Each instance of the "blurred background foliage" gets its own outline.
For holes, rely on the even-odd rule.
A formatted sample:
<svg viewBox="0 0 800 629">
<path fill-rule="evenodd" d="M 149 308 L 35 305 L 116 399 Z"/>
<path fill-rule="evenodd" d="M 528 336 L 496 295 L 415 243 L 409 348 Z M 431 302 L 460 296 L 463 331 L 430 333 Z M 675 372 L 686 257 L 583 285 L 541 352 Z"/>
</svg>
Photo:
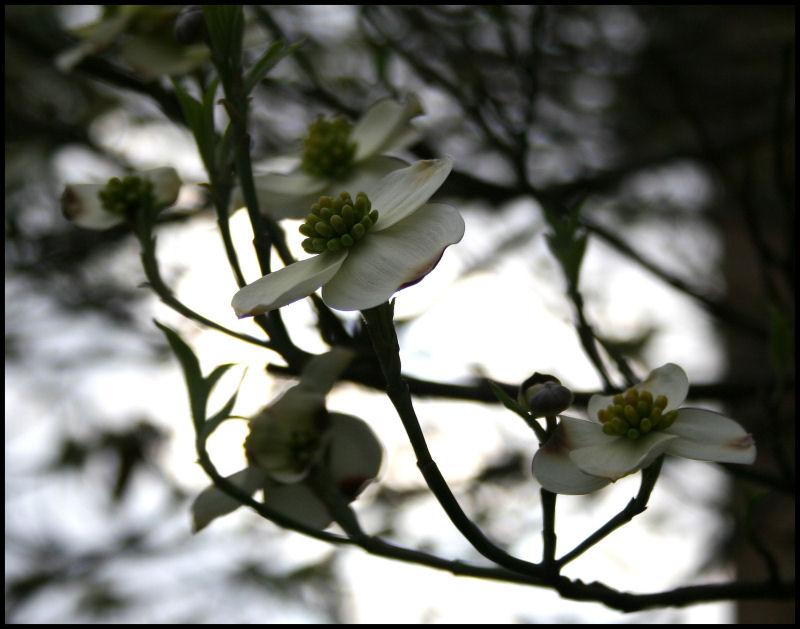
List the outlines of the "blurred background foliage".
<svg viewBox="0 0 800 629">
<path fill-rule="evenodd" d="M 359 6 L 355 7 L 247 6 L 247 21 L 263 42 L 279 38 L 306 42 L 255 90 L 252 112 L 253 153 L 256 160 L 287 152 L 318 112 L 355 116 L 380 97 L 418 91 L 429 105 L 424 137 L 410 149 L 418 158 L 451 154 L 458 164 L 441 193 L 498 213 L 512 200 L 535 199 L 562 213 L 580 205 L 581 229 L 703 306 L 725 337 L 726 375 L 702 391 L 706 398 L 733 404 L 760 444 L 758 465 L 720 507 L 739 514 L 738 523 L 703 562 L 736 561 L 742 575 L 763 577 L 770 571 L 793 575 L 793 504 L 786 498 L 794 489 L 794 325 L 795 19 L 793 6 Z M 57 201 L 65 179 L 58 162 L 77 150 L 89 152 L 105 168 L 137 166 L 103 144 L 98 125 L 105 116 L 121 111 L 135 122 L 182 121 L 168 79 L 135 70 L 123 54 L 125 35 L 63 73 L 53 59 L 77 41 L 67 26 L 81 14 L 75 8 L 31 5 L 5 7 L 5 115 L 6 365 L 43 376 L 37 387 L 50 384 L 48 369 L 64 374 L 126 348 L 99 346 L 97 355 L 78 354 L 46 366 L 30 350 L 23 324 L 46 312 L 103 323 L 148 341 L 142 364 L 172 360 L 140 304 L 151 296 L 134 285 L 125 273 L 105 274 L 103 260 L 124 254 L 136 263 L 135 243 L 123 227 L 100 233 L 77 229 L 61 217 Z M 62 430 L 63 440 L 51 446 L 36 469 L 6 469 L 7 517 L 30 480 L 76 475 L 109 498 L 103 505 L 123 523 L 103 539 L 78 544 L 55 531 L 6 524 L 6 621 L 24 619 L 25 608 L 60 590 L 75 595 L 58 606 L 62 621 L 136 618 L 148 594 L 119 588 L 120 575 L 147 561 L 155 572 L 166 555 L 214 555 L 185 530 L 186 491 L 162 469 L 159 453 L 169 435 L 150 417 L 133 417 L 124 425 L 107 425 L 98 417 L 84 419 L 94 430 Z M 335 586 L 331 554 L 323 562 L 287 574 L 244 559 L 228 577 L 239 599 L 292 600 L 320 621 L 347 621 L 347 611 Z M 667 230 L 701 225 L 719 235 L 723 249 L 719 269 L 691 269 L 697 259 L 678 242 L 661 250 L 641 249 L 632 235 L 643 220 Z M 491 519 L 491 505 L 482 496 L 489 483 L 510 492 L 528 479 L 529 454 L 519 451 L 487 467 L 469 487 L 480 522 Z M 170 526 L 126 522 L 122 516 L 132 477 L 145 475 L 161 497 L 150 516 Z M 532 227 L 513 230 L 471 254 L 470 274 L 519 251 L 542 231 Z M 646 325 L 628 337 L 601 337 L 606 350 L 637 359 L 658 330 Z M 383 488 L 374 499 L 388 513 L 415 499 L 418 492 Z M 740 606 L 740 619 L 782 617 L 788 607 L 755 602 Z M 168 621 L 209 621 L 188 604 L 174 606 Z M 196 600 L 204 576 L 188 570 L 179 591 Z M 693 178 L 712 182 L 706 195 L 687 194 L 680 181 Z M 214 212 L 200 197 L 177 221 Z M 77 412 L 59 405 L 57 391 L 51 421 Z M 190 71 L 201 78 L 208 65 Z M 40 301 L 23 309 L 31 294 Z"/>
</svg>

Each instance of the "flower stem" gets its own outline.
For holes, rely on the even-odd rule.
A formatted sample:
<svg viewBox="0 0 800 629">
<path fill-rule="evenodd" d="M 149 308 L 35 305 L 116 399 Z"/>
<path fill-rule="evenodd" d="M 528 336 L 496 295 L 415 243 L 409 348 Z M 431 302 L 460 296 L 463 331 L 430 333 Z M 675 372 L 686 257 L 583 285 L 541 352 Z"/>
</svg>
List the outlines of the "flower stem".
<svg viewBox="0 0 800 629">
<path fill-rule="evenodd" d="M 559 569 L 589 549 L 618 528 L 625 524 L 646 510 L 649 498 L 660 473 L 664 457 L 662 455 L 647 468 L 642 471 L 642 477 L 639 491 L 635 497 L 629 501 L 625 508 L 612 518 L 604 525 L 569 552 L 555 562 Z"/>
<path fill-rule="evenodd" d="M 281 230 L 270 217 L 261 215 L 254 183 L 250 153 L 250 137 L 248 130 L 249 97 L 245 89 L 241 57 L 234 59 L 232 63 L 224 62 L 216 54 L 212 54 L 222 84 L 225 97 L 223 101 L 230 119 L 234 164 L 241 188 L 254 236 L 253 242 L 262 275 L 270 274 L 270 252 L 273 244 L 285 263 L 290 263 L 294 260 L 286 244 Z M 278 310 L 268 313 L 262 325 L 281 354 L 290 364 L 299 357 L 299 351 L 292 342 Z M 241 51 L 241 42 L 235 48 Z"/>
<path fill-rule="evenodd" d="M 555 531 L 555 511 L 557 495 L 545 489 L 541 489 L 540 493 L 542 505 L 543 523 L 542 535 L 543 539 L 543 556 L 542 563 L 545 569 L 549 573 L 557 573 L 560 566 L 555 562 L 555 557 L 557 537 Z"/>
<path fill-rule="evenodd" d="M 542 564 L 547 572 L 554 575 L 558 573 L 560 566 L 555 562 L 555 558 L 557 538 L 555 530 L 555 513 L 557 494 L 542 488 L 540 491 L 543 522 L 542 526 L 543 548 L 543 555 Z M 548 439 L 557 428 L 557 418 L 554 416 L 546 416 L 546 434 Z"/>
<path fill-rule="evenodd" d="M 373 346 L 386 382 L 387 393 L 399 415 L 415 453 L 418 466 L 429 488 L 455 526 L 477 551 L 499 565 L 518 573 L 539 576 L 543 575 L 542 566 L 511 556 L 491 542 L 463 511 L 431 455 L 414 410 L 408 387 L 401 375 L 401 365 L 398 342 L 393 322 L 393 306 L 387 302 L 377 307 L 362 311 Z"/>
<path fill-rule="evenodd" d="M 160 298 L 162 302 L 182 315 L 201 324 L 243 341 L 253 344 L 272 349 L 273 345 L 270 341 L 259 339 L 246 334 L 237 332 L 211 320 L 196 312 L 177 299 L 161 277 L 155 247 L 156 241 L 151 232 L 152 228 L 152 219 L 143 212 L 137 218 L 135 231 L 141 247 L 140 255 L 144 272 L 149 286 Z"/>
</svg>

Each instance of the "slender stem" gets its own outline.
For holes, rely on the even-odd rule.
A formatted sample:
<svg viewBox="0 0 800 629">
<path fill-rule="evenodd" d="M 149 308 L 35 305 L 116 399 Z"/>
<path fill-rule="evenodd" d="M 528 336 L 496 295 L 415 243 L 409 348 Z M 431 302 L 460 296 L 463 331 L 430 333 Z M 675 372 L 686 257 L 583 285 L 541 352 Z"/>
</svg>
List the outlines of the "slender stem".
<svg viewBox="0 0 800 629">
<path fill-rule="evenodd" d="M 646 510 L 649 498 L 660 473 L 663 460 L 663 455 L 646 469 L 642 471 L 642 477 L 639 491 L 635 497 L 629 501 L 625 508 L 572 550 L 556 561 L 556 565 L 559 569 L 582 554 L 618 528 L 625 524 Z"/>
<path fill-rule="evenodd" d="M 555 563 L 555 557 L 557 540 L 557 536 L 555 530 L 555 513 L 557 494 L 542 488 L 540 491 L 542 510 L 542 518 L 543 556 L 542 563 L 548 574 L 557 574 L 560 566 Z M 546 435 L 548 439 L 555 431 L 557 427 L 557 416 L 546 416 Z"/>
<path fill-rule="evenodd" d="M 557 537 L 555 531 L 555 511 L 557 495 L 542 488 L 540 492 L 542 506 L 543 520 L 543 527 L 542 531 L 543 543 L 543 555 L 542 564 L 547 572 L 557 573 L 559 566 L 555 561 Z"/>
<path fill-rule="evenodd" d="M 140 220 L 136 230 L 137 236 L 140 242 L 142 266 L 150 288 L 156 293 L 165 304 L 182 315 L 206 326 L 243 341 L 264 347 L 274 349 L 272 342 L 234 331 L 201 315 L 190 308 L 177 299 L 161 277 L 157 257 L 155 253 L 155 240 L 150 233 L 150 227 L 144 224 L 144 220 Z"/>
<path fill-rule="evenodd" d="M 584 350 L 600 376 L 603 382 L 606 394 L 615 388 L 614 387 L 603 361 L 598 351 L 596 343 L 596 336 L 591 326 L 588 322 L 585 316 L 582 296 L 574 285 L 567 288 L 569 296 L 573 303 L 575 309 L 576 317 L 575 327 Z"/>
<path fill-rule="evenodd" d="M 213 174 L 209 173 L 213 201 L 217 216 L 217 221 L 229 264 L 236 280 L 237 284 L 240 288 L 247 284 L 240 266 L 238 258 L 232 238 L 230 230 L 228 206 L 229 204 L 228 199 L 229 195 L 226 191 L 220 190 L 220 185 Z"/>
<path fill-rule="evenodd" d="M 428 486 L 452 522 L 467 540 L 484 556 L 507 569 L 524 574 L 539 576 L 543 573 L 540 565 L 511 556 L 491 542 L 463 511 L 431 455 L 414 410 L 408 388 L 402 378 L 398 343 L 393 321 L 393 308 L 388 302 L 380 306 L 362 311 L 373 346 L 386 382 L 387 393 L 398 413 L 414 450 L 419 468 Z"/>
<path fill-rule="evenodd" d="M 267 275 L 271 272 L 270 259 L 271 248 L 274 244 L 286 263 L 293 261 L 280 229 L 272 219 L 261 215 L 254 182 L 250 152 L 250 137 L 248 130 L 249 97 L 245 89 L 241 58 L 231 60 L 221 61 L 216 54 L 212 54 L 225 94 L 223 102 L 229 115 L 232 133 L 233 159 L 254 236 L 253 242 L 262 275 Z M 257 321 L 268 333 L 273 344 L 287 361 L 291 364 L 298 359 L 300 352 L 291 340 L 280 315 L 279 311 L 272 311 Z M 236 47 L 241 50 L 241 45 Z"/>
</svg>

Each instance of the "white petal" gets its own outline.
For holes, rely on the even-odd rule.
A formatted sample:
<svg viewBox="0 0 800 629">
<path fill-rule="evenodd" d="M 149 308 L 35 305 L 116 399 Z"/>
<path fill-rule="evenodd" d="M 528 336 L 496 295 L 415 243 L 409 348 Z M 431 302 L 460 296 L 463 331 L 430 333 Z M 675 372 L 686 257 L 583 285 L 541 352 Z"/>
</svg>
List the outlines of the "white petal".
<svg viewBox="0 0 800 629">
<path fill-rule="evenodd" d="M 588 420 L 599 423 L 598 414 L 597 416 L 599 410 L 606 408 L 613 402 L 613 396 L 596 395 L 591 395 L 587 408 Z"/>
<path fill-rule="evenodd" d="M 332 182 L 327 190 L 331 196 L 335 196 L 344 191 L 348 192 L 354 197 L 359 192 L 366 192 L 369 196 L 377 189 L 382 179 L 387 175 L 392 172 L 408 167 L 407 163 L 402 159 L 381 155 L 371 157 L 357 165 L 349 176 L 341 182 Z"/>
<path fill-rule="evenodd" d="M 532 464 L 532 473 L 543 488 L 554 493 L 569 495 L 579 495 L 591 493 L 609 484 L 610 480 L 586 474 L 579 469 L 569 458 L 566 452 L 560 451 L 551 451 L 541 447 L 534 457 Z"/>
<path fill-rule="evenodd" d="M 594 422 L 562 415 L 557 429 L 553 436 L 558 435 L 561 446 L 569 450 L 584 447 L 607 444 L 616 440 L 616 437 L 606 435 L 603 431 L 600 422 Z"/>
<path fill-rule="evenodd" d="M 264 487 L 264 502 L 266 506 L 292 519 L 312 528 L 323 529 L 333 522 L 333 518 L 324 504 L 316 495 L 312 489 L 304 482 L 286 485 L 270 484 Z"/>
<path fill-rule="evenodd" d="M 86 28 L 76 29 L 76 33 L 84 40 L 60 53 L 55 60 L 55 64 L 61 71 L 66 72 L 71 70 L 88 56 L 99 53 L 115 41 L 126 27 L 131 18 L 135 15 L 135 11 L 121 11 L 114 16 L 90 25 Z"/>
<path fill-rule="evenodd" d="M 150 81 L 162 76 L 169 76 L 186 74 L 204 63 L 209 58 L 209 49 L 205 44 L 188 46 L 180 45 L 171 40 L 164 40 L 149 36 L 129 35 L 122 44 L 119 51 L 120 56 L 136 73 L 143 81 Z"/>
<path fill-rule="evenodd" d="M 346 252 L 335 253 L 327 252 L 295 263 L 271 273 L 240 289 L 233 297 L 232 306 L 238 317 L 251 316 L 279 308 L 309 295 L 326 282 L 337 272 L 347 256 Z"/>
<path fill-rule="evenodd" d="M 413 213 L 429 199 L 442 184 L 452 170 L 453 162 L 450 158 L 426 160 L 419 161 L 408 167 L 391 173 L 382 179 L 373 193 L 369 195 L 373 208 L 379 212 L 379 218 L 372 231 L 385 230 Z"/>
<path fill-rule="evenodd" d="M 350 138 L 357 143 L 355 160 L 359 161 L 370 156 L 392 148 L 391 142 L 394 137 L 401 137 L 409 125 L 411 119 L 424 113 L 418 99 L 412 95 L 402 104 L 390 99 L 381 100 L 368 109 L 354 127 Z"/>
<path fill-rule="evenodd" d="M 99 230 L 107 229 L 124 222 L 124 217 L 107 211 L 103 206 L 98 194 L 106 186 L 103 184 L 74 184 L 66 186 L 61 198 L 62 214 L 70 221 L 83 228 Z"/>
<path fill-rule="evenodd" d="M 332 348 L 329 352 L 313 357 L 304 367 L 301 373 L 299 386 L 307 391 L 314 392 L 323 397 L 329 392 L 352 361 L 355 355 L 353 350 L 340 346 Z"/>
<path fill-rule="evenodd" d="M 388 139 L 381 150 L 385 152 L 392 151 L 399 151 L 411 146 L 420 140 L 422 134 L 419 130 L 412 126 L 408 126 L 399 130 Z"/>
<path fill-rule="evenodd" d="M 182 183 L 177 171 L 173 168 L 169 167 L 162 167 L 134 174 L 139 176 L 149 181 L 153 184 L 153 191 L 157 201 L 161 205 L 165 207 L 172 205 L 176 201 L 179 194 Z"/>
<path fill-rule="evenodd" d="M 580 470 L 569 458 L 570 449 L 576 443 L 593 442 L 597 435 L 592 427 L 598 425 L 586 421 L 563 417 L 559 427 L 547 443 L 540 447 L 534 457 L 532 464 L 533 475 L 544 488 L 555 493 L 575 495 L 589 493 L 609 484 L 610 480 L 587 474 Z M 608 437 L 600 431 L 601 437 Z"/>
<path fill-rule="evenodd" d="M 649 377 L 636 387 L 652 392 L 654 398 L 660 395 L 666 396 L 668 403 L 664 411 L 665 412 L 678 408 L 686 398 L 689 387 L 687 375 L 681 367 L 673 363 L 668 363 L 650 372 Z"/>
<path fill-rule="evenodd" d="M 285 174 L 275 173 L 268 173 L 254 176 L 254 182 L 260 211 L 270 215 L 276 220 L 287 218 L 301 218 L 310 212 L 310 208 L 326 190 L 329 184 L 329 180 L 309 175 L 299 170 Z M 240 189 L 238 186 L 234 191 L 233 203 L 235 208 L 242 207 L 245 203 Z"/>
<path fill-rule="evenodd" d="M 604 444 L 578 448 L 570 452 L 569 457 L 583 472 L 612 480 L 616 480 L 647 466 L 655 460 L 660 454 L 664 453 L 669 443 L 678 437 L 661 432 L 656 432 L 641 437 L 634 442 L 624 437 L 616 437 L 611 442 Z"/>
<path fill-rule="evenodd" d="M 670 454 L 698 460 L 750 464 L 754 462 L 756 455 L 756 449 L 752 436 L 739 424 L 733 420 L 717 413 L 703 409 L 683 408 L 678 411 L 678 415 L 672 426 L 664 431 L 680 437 L 668 445 L 667 452 Z"/>
<path fill-rule="evenodd" d="M 192 528 L 193 532 L 198 532 L 215 519 L 232 512 L 241 506 L 240 502 L 216 488 L 212 485 L 201 492 L 194 501 L 191 507 L 193 522 Z M 252 467 L 248 467 L 226 478 L 228 480 L 251 495 L 261 487 L 266 479 L 264 473 Z"/>
<path fill-rule="evenodd" d="M 432 270 L 447 247 L 461 240 L 464 232 L 464 221 L 458 212 L 449 206 L 438 204 L 428 204 L 402 222 L 382 232 L 368 234 L 351 252 L 336 274 L 323 288 L 323 300 L 330 306 L 339 310 L 362 310 L 376 306 L 388 300 L 391 295 L 402 287 L 419 279 Z"/>
<path fill-rule="evenodd" d="M 330 441 L 324 461 L 325 468 L 329 471 L 333 480 L 348 500 L 353 500 L 367 484 L 378 476 L 383 458 L 383 448 L 371 428 L 360 418 L 338 413 L 331 413 Z"/>
</svg>

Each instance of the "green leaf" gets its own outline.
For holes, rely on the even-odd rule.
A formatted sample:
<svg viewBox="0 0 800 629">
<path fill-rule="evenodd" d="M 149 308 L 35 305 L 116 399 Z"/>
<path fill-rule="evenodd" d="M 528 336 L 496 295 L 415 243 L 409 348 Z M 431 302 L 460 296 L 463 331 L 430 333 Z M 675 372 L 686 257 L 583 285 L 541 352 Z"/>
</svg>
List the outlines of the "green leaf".
<svg viewBox="0 0 800 629">
<path fill-rule="evenodd" d="M 208 5 L 203 7 L 203 12 L 205 17 L 214 59 L 220 73 L 228 73 L 233 76 L 241 65 L 242 49 L 242 43 L 244 28 L 243 7 L 239 5 Z"/>
<path fill-rule="evenodd" d="M 210 391 L 221 377 L 225 373 L 233 366 L 233 363 L 226 364 L 220 365 L 213 370 L 205 379 L 208 390 Z"/>
<path fill-rule="evenodd" d="M 189 394 L 192 417 L 194 425 L 199 428 L 205 420 L 205 409 L 208 393 L 207 380 L 203 378 L 198 359 L 191 348 L 183 340 L 177 332 L 159 322 L 154 320 L 155 325 L 164 332 L 169 344 L 181 365 Z"/>
<path fill-rule="evenodd" d="M 156 326 L 163 331 L 183 370 L 189 394 L 191 411 L 194 425 L 197 432 L 207 437 L 223 421 L 229 417 L 236 400 L 244 375 L 233 395 L 217 414 L 207 420 L 207 402 L 211 391 L 218 381 L 233 365 L 225 364 L 216 367 L 207 377 L 203 377 L 198 360 L 190 346 L 186 344 L 177 332 L 155 320 Z"/>
<path fill-rule="evenodd" d="M 215 129 L 214 120 L 214 111 L 215 103 L 214 98 L 220 81 L 216 79 L 209 84 L 203 96 L 202 113 L 202 137 L 198 139 L 198 146 L 204 156 L 204 160 L 208 160 L 207 169 L 210 175 L 213 171 L 208 166 L 214 167 L 214 153 L 218 137 Z"/>
<path fill-rule="evenodd" d="M 272 68 L 274 68 L 282 59 L 291 54 L 300 47 L 303 43 L 302 41 L 287 46 L 284 41 L 280 40 L 273 43 L 250 69 L 247 73 L 245 79 L 245 93 L 249 95 Z"/>
<path fill-rule="evenodd" d="M 496 383 L 487 379 L 491 389 L 496 398 L 508 409 L 520 416 L 534 432 L 541 443 L 546 441 L 547 436 L 544 430 L 539 424 L 517 401 L 512 398 Z"/>
<path fill-rule="evenodd" d="M 238 386 L 231 397 L 216 414 L 203 423 L 200 435 L 203 440 L 207 439 L 216 429 L 220 424 L 231 417 L 231 412 L 236 402 L 243 379 L 245 374 L 243 374 Z M 222 367 L 229 367 L 232 365 L 221 365 L 207 378 L 210 382 L 214 373 Z"/>
<path fill-rule="evenodd" d="M 498 400 L 500 402 L 508 409 L 514 412 L 527 420 L 529 417 L 528 413 L 496 383 L 491 380 L 487 380 L 493 393 Z"/>
<path fill-rule="evenodd" d="M 184 90 L 179 81 L 173 78 L 172 82 L 178 99 L 186 121 L 191 130 L 195 133 L 200 121 L 202 108 L 201 104 Z"/>
<path fill-rule="evenodd" d="M 587 236 L 580 222 L 580 206 L 576 206 L 564 214 L 558 214 L 550 210 L 545 209 L 545 217 L 554 232 L 546 236 L 547 243 L 551 252 L 561 265 L 570 287 L 576 289 L 587 244 Z"/>
<path fill-rule="evenodd" d="M 215 166 L 213 158 L 217 141 L 217 137 L 214 124 L 214 98 L 218 84 L 218 80 L 213 80 L 204 93 L 202 103 L 187 93 L 177 81 L 173 80 L 173 85 L 187 123 L 194 136 L 199 152 L 209 176 L 213 174 Z"/>
</svg>

